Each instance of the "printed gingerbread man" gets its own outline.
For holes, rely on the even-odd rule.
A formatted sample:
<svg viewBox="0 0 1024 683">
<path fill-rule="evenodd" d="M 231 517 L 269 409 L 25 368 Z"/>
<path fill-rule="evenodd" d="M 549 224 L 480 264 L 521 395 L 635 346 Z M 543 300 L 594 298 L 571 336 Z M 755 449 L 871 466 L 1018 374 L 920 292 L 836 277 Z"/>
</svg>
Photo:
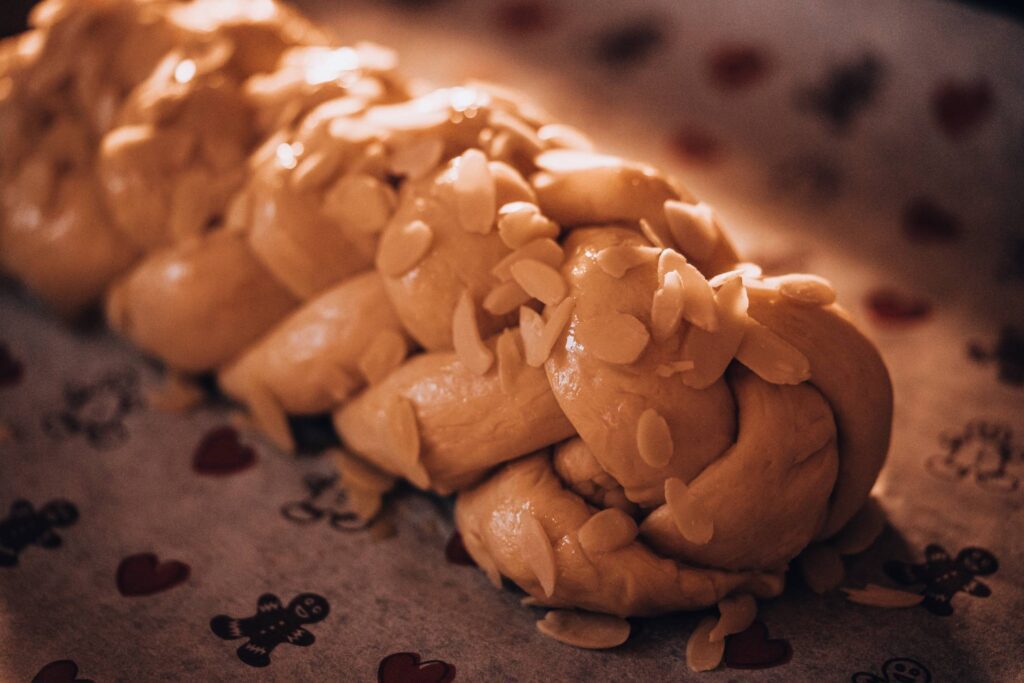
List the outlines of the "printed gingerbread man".
<svg viewBox="0 0 1024 683">
<path fill-rule="evenodd" d="M 869 672 L 857 672 L 851 679 L 851 683 L 931 683 L 932 679 L 930 671 L 920 663 L 913 659 L 907 658 L 896 658 L 886 661 L 882 668 L 882 676 Z"/>
<path fill-rule="evenodd" d="M 48 503 L 40 510 L 36 511 L 31 503 L 25 500 L 17 500 L 12 504 L 9 516 L 0 521 L 0 567 L 12 567 L 17 565 L 20 552 L 32 544 L 45 548 L 55 548 L 61 545 L 63 539 L 53 530 L 71 525 L 78 520 L 78 509 L 71 503 L 64 500 L 55 500 Z"/>
<path fill-rule="evenodd" d="M 948 616 L 954 612 L 950 601 L 956 593 L 963 592 L 981 598 L 991 596 L 991 589 L 975 577 L 992 575 L 998 568 L 998 561 L 992 553 L 982 548 L 970 547 L 962 549 L 954 560 L 942 546 L 931 544 L 925 550 L 926 559 L 924 563 L 914 564 L 897 561 L 887 562 L 884 566 L 886 573 L 897 582 L 906 585 L 925 583 L 923 606 L 935 615 Z"/>
<path fill-rule="evenodd" d="M 215 616 L 210 623 L 211 630 L 219 637 L 226 640 L 248 638 L 248 642 L 238 648 L 237 655 L 242 662 L 255 667 L 267 667 L 270 663 L 270 654 L 279 645 L 283 643 L 304 647 L 312 645 L 316 637 L 302 626 L 326 619 L 330 609 L 328 601 L 321 596 L 310 593 L 299 594 L 285 608 L 278 597 L 268 593 L 258 599 L 257 613 L 252 617 L 237 619 L 224 615 Z"/>
</svg>

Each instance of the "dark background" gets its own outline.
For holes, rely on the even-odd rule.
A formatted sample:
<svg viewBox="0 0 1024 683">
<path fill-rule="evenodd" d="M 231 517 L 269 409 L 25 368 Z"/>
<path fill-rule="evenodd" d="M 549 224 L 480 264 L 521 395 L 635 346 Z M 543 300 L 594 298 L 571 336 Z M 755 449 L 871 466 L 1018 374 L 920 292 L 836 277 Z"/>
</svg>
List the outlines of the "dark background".
<svg viewBox="0 0 1024 683">
<path fill-rule="evenodd" d="M 0 0 L 0 37 L 12 35 L 21 31 L 26 27 L 26 19 L 30 9 L 39 0 Z M 949 0 L 976 7 L 987 11 L 996 12 L 1012 18 L 1018 21 L 1024 22 L 1024 3 L 1020 0 Z M 401 0 L 389 0 L 394 3 Z"/>
</svg>

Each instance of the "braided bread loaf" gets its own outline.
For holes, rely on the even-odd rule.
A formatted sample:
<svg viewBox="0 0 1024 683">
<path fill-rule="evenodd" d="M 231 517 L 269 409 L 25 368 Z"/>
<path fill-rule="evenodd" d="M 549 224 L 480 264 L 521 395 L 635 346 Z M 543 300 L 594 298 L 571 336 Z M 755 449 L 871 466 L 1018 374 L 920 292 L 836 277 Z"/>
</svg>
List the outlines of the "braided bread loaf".
<svg viewBox="0 0 1024 683">
<path fill-rule="evenodd" d="M 880 356 L 836 303 L 829 283 L 811 275 L 768 277 L 741 259 L 711 210 L 652 167 L 593 152 L 586 136 L 549 118 L 517 94 L 486 83 L 415 93 L 396 72 L 393 53 L 373 45 L 331 48 L 317 29 L 269 0 L 93 0 L 78 4 L 49 0 L 35 13 L 35 31 L 2 47 L 0 125 L 13 144 L 0 157 L 4 199 L 0 236 L 4 266 L 66 315 L 103 296 L 111 327 L 177 372 L 215 372 L 224 391 L 246 405 L 257 424 L 284 449 L 294 448 L 287 415 L 330 413 L 346 447 L 373 466 L 343 455 L 338 463 L 370 515 L 395 476 L 443 494 L 458 492 L 455 517 L 469 552 L 496 585 L 507 576 L 542 605 L 579 608 L 624 617 L 706 607 L 740 593 L 765 598 L 780 593 L 787 566 L 807 545 L 833 537 L 862 509 L 885 457 L 891 424 L 891 386 Z M 596 644 L 575 636 L 568 616 L 541 627 L 577 644 Z M 622 631 L 615 622 L 594 622 L 612 641 Z"/>
</svg>

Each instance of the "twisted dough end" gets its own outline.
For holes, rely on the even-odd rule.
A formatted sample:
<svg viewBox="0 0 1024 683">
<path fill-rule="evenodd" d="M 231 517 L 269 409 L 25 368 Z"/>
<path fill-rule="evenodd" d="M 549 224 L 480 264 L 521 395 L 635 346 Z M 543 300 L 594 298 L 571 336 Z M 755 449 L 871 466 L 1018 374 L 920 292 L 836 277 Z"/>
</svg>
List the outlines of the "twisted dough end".
<svg viewBox="0 0 1024 683">
<path fill-rule="evenodd" d="M 831 496 L 828 516 L 816 538 L 827 538 L 837 533 L 862 507 L 881 469 L 888 451 L 892 427 L 893 391 L 888 371 L 877 349 L 852 321 L 846 311 L 835 303 L 824 307 L 806 305 L 770 289 L 751 289 L 749 313 L 751 317 L 767 327 L 806 356 L 810 364 L 810 382 L 827 400 L 835 416 L 839 465 L 837 480 Z"/>
<path fill-rule="evenodd" d="M 572 606 L 622 616 L 647 616 L 711 606 L 733 591 L 749 592 L 761 597 L 771 597 L 781 591 L 779 576 L 768 572 L 733 572 L 689 566 L 654 553 L 643 541 L 621 536 L 616 547 L 600 547 L 593 539 L 607 536 L 606 529 L 586 529 L 603 514 L 563 487 L 547 455 L 542 452 L 505 466 L 479 486 L 460 495 L 455 508 L 456 521 L 471 557 L 493 578 L 505 575 L 545 606 Z"/>
</svg>

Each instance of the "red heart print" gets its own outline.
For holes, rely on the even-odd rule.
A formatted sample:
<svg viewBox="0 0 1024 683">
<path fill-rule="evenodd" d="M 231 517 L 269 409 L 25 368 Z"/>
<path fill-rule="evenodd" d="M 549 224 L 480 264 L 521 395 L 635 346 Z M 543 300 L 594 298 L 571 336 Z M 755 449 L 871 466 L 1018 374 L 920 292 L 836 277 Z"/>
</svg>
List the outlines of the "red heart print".
<svg viewBox="0 0 1024 683">
<path fill-rule="evenodd" d="M 754 85 L 768 74 L 770 67 L 769 59 L 763 51 L 753 46 L 736 44 L 721 46 L 710 55 L 708 62 L 708 72 L 712 84 L 723 90 L 741 90 Z"/>
<path fill-rule="evenodd" d="M 723 154 L 722 145 L 716 137 L 703 129 L 689 125 L 681 125 L 669 141 L 669 148 L 679 160 L 690 165 L 711 165 L 721 161 Z"/>
<path fill-rule="evenodd" d="M 465 547 L 461 534 L 455 530 L 446 545 L 445 550 L 445 556 L 447 561 L 452 564 L 474 567 L 477 565 Z"/>
<path fill-rule="evenodd" d="M 960 235 L 961 227 L 959 218 L 927 197 L 919 197 L 912 200 L 905 206 L 902 217 L 903 231 L 910 240 L 920 243 L 934 243 L 955 241 Z"/>
<path fill-rule="evenodd" d="M 237 430 L 229 426 L 223 426 L 212 430 L 205 435 L 196 448 L 193 457 L 193 468 L 198 474 L 220 476 L 233 474 L 244 470 L 250 467 L 255 463 L 256 457 L 255 450 L 241 443 Z"/>
<path fill-rule="evenodd" d="M 551 12 L 548 4 L 542 0 L 511 0 L 500 5 L 496 11 L 496 21 L 499 27 L 511 32 L 524 35 L 538 32 L 550 27 L 552 20 Z"/>
<path fill-rule="evenodd" d="M 23 364 L 12 355 L 9 348 L 6 343 L 0 342 L 0 387 L 13 386 L 20 382 L 23 376 L 24 370 Z"/>
<path fill-rule="evenodd" d="M 389 655 L 380 662 L 378 669 L 378 683 L 449 683 L 455 680 L 456 670 L 452 664 L 438 660 L 430 660 L 422 663 L 419 653 L 401 652 Z"/>
<path fill-rule="evenodd" d="M 724 661 L 728 667 L 740 669 L 759 669 L 775 667 L 788 663 L 792 657 L 792 648 L 789 642 L 783 639 L 769 639 L 767 627 L 758 619 L 744 631 L 727 637 L 725 646 Z"/>
<path fill-rule="evenodd" d="M 190 566 L 174 559 L 160 563 L 155 553 L 141 553 L 123 558 L 117 569 L 116 582 L 119 592 L 125 596 L 145 596 L 168 590 L 186 581 L 190 574 Z"/>
<path fill-rule="evenodd" d="M 932 95 L 932 106 L 933 114 L 939 126 L 951 140 L 959 140 L 968 136 L 980 126 L 992 113 L 994 106 L 994 94 L 987 80 L 980 79 L 969 82 L 948 80 L 936 85 Z"/>
<path fill-rule="evenodd" d="M 886 287 L 880 287 L 870 291 L 865 298 L 865 303 L 872 316 L 877 322 L 887 324 L 901 324 L 921 322 L 929 318 L 932 311 L 932 306 L 930 302 L 922 298 L 907 294 L 895 289 Z"/>
<path fill-rule="evenodd" d="M 57 660 L 46 665 L 32 678 L 32 683 L 94 683 L 89 679 L 80 679 L 76 677 L 78 673 L 79 668 L 75 662 L 71 660 Z"/>
</svg>

